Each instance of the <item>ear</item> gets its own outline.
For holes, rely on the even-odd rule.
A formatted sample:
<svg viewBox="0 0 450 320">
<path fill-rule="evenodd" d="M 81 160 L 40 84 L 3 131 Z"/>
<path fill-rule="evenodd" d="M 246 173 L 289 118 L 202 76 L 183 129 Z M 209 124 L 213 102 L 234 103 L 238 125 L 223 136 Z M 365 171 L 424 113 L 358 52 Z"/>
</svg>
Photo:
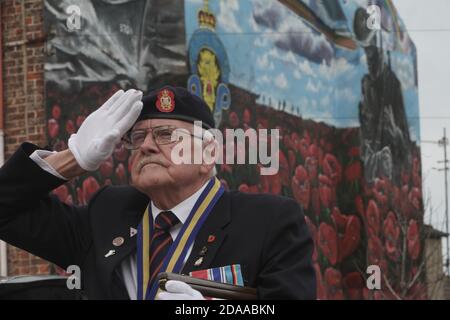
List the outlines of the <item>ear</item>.
<svg viewBox="0 0 450 320">
<path fill-rule="evenodd" d="M 218 145 L 216 140 L 213 138 L 204 141 L 203 154 L 203 163 L 201 164 L 200 171 L 202 174 L 206 174 L 210 172 L 215 166 L 216 162 L 217 149 Z"/>
</svg>

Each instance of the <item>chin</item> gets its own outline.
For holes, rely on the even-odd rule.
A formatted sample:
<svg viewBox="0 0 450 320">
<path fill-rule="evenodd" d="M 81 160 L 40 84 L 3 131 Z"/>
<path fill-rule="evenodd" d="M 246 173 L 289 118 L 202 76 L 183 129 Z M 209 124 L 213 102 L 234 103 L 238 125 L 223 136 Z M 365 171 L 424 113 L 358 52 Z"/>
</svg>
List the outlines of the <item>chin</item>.
<svg viewBox="0 0 450 320">
<path fill-rule="evenodd" d="M 153 172 L 148 170 L 143 169 L 137 178 L 133 178 L 133 185 L 139 189 L 142 190 L 147 190 L 153 188 L 161 187 L 167 185 L 169 181 L 168 180 L 166 176 L 160 172 L 154 171 Z"/>
</svg>

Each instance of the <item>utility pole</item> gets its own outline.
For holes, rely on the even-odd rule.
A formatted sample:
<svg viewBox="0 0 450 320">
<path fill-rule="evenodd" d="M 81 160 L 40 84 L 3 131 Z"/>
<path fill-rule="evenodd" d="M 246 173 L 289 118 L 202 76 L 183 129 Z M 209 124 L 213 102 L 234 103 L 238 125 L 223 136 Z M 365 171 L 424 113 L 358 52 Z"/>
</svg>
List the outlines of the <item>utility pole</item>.
<svg viewBox="0 0 450 320">
<path fill-rule="evenodd" d="M 437 141 L 429 141 L 421 140 L 421 142 L 428 143 L 437 144 L 442 147 L 443 147 L 444 151 L 444 161 L 438 161 L 438 163 L 444 163 L 444 168 L 432 168 L 435 170 L 444 172 L 445 189 L 445 231 L 447 235 L 446 238 L 446 253 L 445 266 L 447 275 L 450 275 L 450 262 L 449 231 L 449 225 L 448 202 L 448 174 L 447 174 L 450 169 L 448 165 L 449 161 L 447 155 L 447 146 L 449 145 L 449 141 L 446 135 L 446 128 L 443 128 L 443 134 L 444 132 L 443 138 Z"/>
<path fill-rule="evenodd" d="M 445 215 L 446 231 L 447 235 L 446 240 L 446 262 L 445 262 L 447 274 L 450 274 L 449 265 L 450 258 L 449 251 L 449 228 L 448 205 L 448 174 L 447 174 L 449 169 L 447 155 L 447 150 L 448 140 L 446 136 L 446 128 L 444 128 L 444 134 L 443 138 L 437 143 L 444 148 L 444 161 L 439 161 L 439 163 L 444 163 L 444 168 L 439 170 L 445 171 L 444 172 L 445 188 Z"/>
</svg>

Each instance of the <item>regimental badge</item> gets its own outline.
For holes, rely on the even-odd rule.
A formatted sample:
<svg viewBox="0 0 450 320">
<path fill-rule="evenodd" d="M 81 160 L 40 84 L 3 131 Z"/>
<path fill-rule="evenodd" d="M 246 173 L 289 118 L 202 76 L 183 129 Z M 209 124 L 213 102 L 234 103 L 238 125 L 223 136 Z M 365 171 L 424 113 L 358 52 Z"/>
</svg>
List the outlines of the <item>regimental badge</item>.
<svg viewBox="0 0 450 320">
<path fill-rule="evenodd" d="M 174 94 L 172 91 L 165 89 L 158 93 L 156 104 L 157 109 L 161 112 L 165 112 L 166 113 L 171 112 L 173 111 L 175 107 L 175 103 Z"/>
</svg>

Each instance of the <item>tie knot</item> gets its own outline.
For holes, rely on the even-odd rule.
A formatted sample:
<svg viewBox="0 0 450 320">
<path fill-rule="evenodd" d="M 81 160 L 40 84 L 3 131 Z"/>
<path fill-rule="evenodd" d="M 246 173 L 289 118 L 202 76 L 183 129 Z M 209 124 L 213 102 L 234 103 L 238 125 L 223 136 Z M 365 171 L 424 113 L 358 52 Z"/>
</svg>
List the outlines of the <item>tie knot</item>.
<svg viewBox="0 0 450 320">
<path fill-rule="evenodd" d="M 155 220 L 155 230 L 162 230 L 166 232 L 167 232 L 174 226 L 179 223 L 179 220 L 172 211 L 161 211 L 163 212 L 159 213 Z"/>
</svg>

